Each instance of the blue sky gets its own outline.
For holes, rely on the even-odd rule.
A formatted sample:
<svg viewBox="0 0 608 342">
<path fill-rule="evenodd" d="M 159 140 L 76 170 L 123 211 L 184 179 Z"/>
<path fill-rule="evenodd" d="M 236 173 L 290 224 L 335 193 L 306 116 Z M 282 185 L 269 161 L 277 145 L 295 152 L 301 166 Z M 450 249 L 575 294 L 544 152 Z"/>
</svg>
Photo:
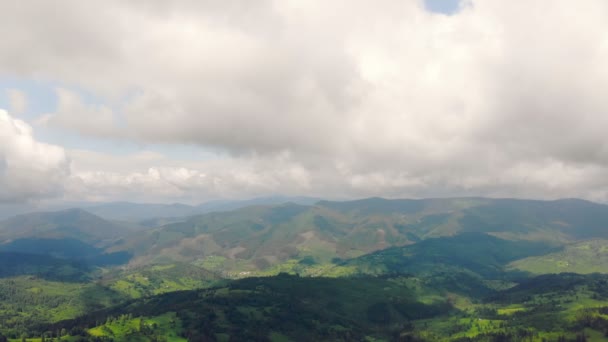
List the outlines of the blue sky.
<svg viewBox="0 0 608 342">
<path fill-rule="evenodd" d="M 439 13 L 448 14 L 452 14 L 458 11 L 459 5 L 460 0 L 425 0 L 426 8 L 431 11 Z"/>
</svg>

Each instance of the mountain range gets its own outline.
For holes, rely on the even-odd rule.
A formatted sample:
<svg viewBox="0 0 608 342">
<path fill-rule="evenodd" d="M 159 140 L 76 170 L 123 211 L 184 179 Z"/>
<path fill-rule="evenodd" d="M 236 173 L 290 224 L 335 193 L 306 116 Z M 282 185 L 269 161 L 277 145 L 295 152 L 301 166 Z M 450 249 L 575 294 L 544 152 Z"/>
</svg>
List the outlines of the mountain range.
<svg viewBox="0 0 608 342">
<path fill-rule="evenodd" d="M 549 340 L 603 334 L 602 306 L 608 307 L 608 295 L 601 285 L 608 279 L 593 273 L 608 273 L 608 206 L 578 199 L 548 201 L 478 198 L 398 199 L 371 198 L 352 201 L 305 200 L 291 201 L 219 204 L 203 213 L 181 205 L 116 204 L 18 215 L 0 222 L 0 294 L 5 301 L 0 306 L 0 316 L 13 317 L 0 326 L 0 333 L 16 339 L 25 332 L 39 336 L 45 331 L 65 330 L 66 340 L 79 335 L 86 340 L 98 338 L 151 341 L 169 337 L 174 340 L 319 340 L 495 341 L 505 336 Z M 165 215 L 166 220 L 147 225 L 140 222 Z"/>
</svg>

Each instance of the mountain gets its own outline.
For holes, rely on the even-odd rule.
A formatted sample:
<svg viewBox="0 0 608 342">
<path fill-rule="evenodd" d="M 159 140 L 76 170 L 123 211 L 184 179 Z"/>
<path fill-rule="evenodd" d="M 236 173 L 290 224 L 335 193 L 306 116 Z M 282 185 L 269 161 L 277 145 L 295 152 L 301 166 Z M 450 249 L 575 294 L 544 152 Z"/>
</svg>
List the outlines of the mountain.
<svg viewBox="0 0 608 342">
<path fill-rule="evenodd" d="M 551 201 L 508 199 L 468 198 L 405 200 L 401 199 L 393 200 L 378 198 L 344 202 L 334 202 L 322 201 L 317 204 L 356 217 L 370 217 L 381 216 L 396 221 L 400 220 L 415 231 L 422 237 L 443 236 L 459 232 L 483 232 L 496 234 L 511 238 L 534 240 L 550 240 L 557 244 L 592 237 L 608 237 L 608 206 L 578 199 L 566 199 Z"/>
<path fill-rule="evenodd" d="M 468 272 L 484 279 L 505 279 L 508 264 L 513 261 L 528 257 L 543 255 L 556 249 L 546 244 L 527 241 L 511 241 L 502 239 L 482 233 L 463 233 L 450 237 L 430 238 L 415 244 L 406 246 L 389 248 L 346 261 L 329 272 L 345 274 L 350 271 L 356 274 L 377 275 L 396 274 L 435 275 L 439 272 Z"/>
<path fill-rule="evenodd" d="M 155 218 L 174 218 L 190 216 L 199 214 L 197 207 L 179 203 L 169 204 L 165 204 L 118 202 L 110 202 L 86 207 L 87 211 L 108 220 L 135 222 Z"/>
<path fill-rule="evenodd" d="M 106 252 L 106 248 L 124 236 L 134 233 L 129 227 L 119 225 L 101 218 L 81 209 L 70 209 L 56 212 L 50 212 L 34 213 L 19 215 L 0 222 L 0 252 L 9 252 L 32 256 L 65 259 L 69 262 L 76 262 L 90 267 L 95 266 L 106 266 L 123 264 L 129 261 L 132 255 L 128 251 Z"/>
<path fill-rule="evenodd" d="M 185 221 L 166 225 L 126 239 L 112 247 L 113 251 L 125 250 L 135 254 L 135 263 L 142 264 L 170 262 L 194 262 L 203 267 L 228 272 L 227 276 L 275 274 L 284 271 L 306 274 L 324 274 L 325 270 L 345 260 L 390 247 L 405 246 L 436 237 L 447 237 L 463 233 L 480 233 L 514 241 L 520 240 L 537 242 L 541 245 L 557 247 L 591 237 L 608 239 L 608 206 L 580 200 L 537 201 L 508 199 L 464 198 L 411 200 L 370 199 L 342 202 L 320 201 L 313 205 L 302 205 L 290 203 L 272 206 L 251 206 L 228 212 L 219 212 L 191 217 Z"/>
<path fill-rule="evenodd" d="M 38 211 L 27 205 L 23 204 L 16 204 L 0 203 L 0 220 L 6 219 L 12 217 L 16 215 L 25 214 L 29 212 Z"/>
<path fill-rule="evenodd" d="M 121 265 L 126 263 L 133 257 L 130 253 L 123 251 L 110 253 L 106 253 L 103 248 L 99 248 L 76 239 L 68 238 L 49 238 L 45 239 L 31 238 L 24 238 L 10 241 L 0 245 L 0 252 L 10 252 L 33 256 L 55 258 L 82 264 L 88 267 L 97 266 L 108 266 Z"/>
<path fill-rule="evenodd" d="M 529 257 L 513 261 L 508 265 L 510 269 L 523 271 L 535 274 L 562 273 L 577 273 L 581 274 L 600 273 L 608 273 L 608 240 L 602 239 L 595 239 L 566 245 L 562 248 L 551 253 Z"/>
<path fill-rule="evenodd" d="M 90 269 L 84 264 L 76 261 L 60 259 L 43 255 L 0 251 L 0 278 L 6 278 L 25 275 L 34 276 L 45 279 L 50 280 L 68 282 L 81 282 L 87 280 Z"/>
<path fill-rule="evenodd" d="M 69 259 L 72 258 L 85 258 L 97 255 L 103 252 L 103 249 L 90 245 L 80 240 L 69 238 L 51 238 L 47 239 L 31 238 L 25 238 L 21 239 L 16 239 L 0 245 L 0 251 L 16 252 L 40 255 L 50 255 L 59 258 Z"/>
<path fill-rule="evenodd" d="M 203 268 L 209 257 L 213 257 L 212 263 L 220 259 L 223 270 L 252 271 L 258 269 L 264 269 L 272 265 L 293 259 L 312 258 L 313 263 L 326 263 L 337 257 L 345 258 L 364 254 L 394 244 L 412 243 L 405 235 L 390 231 L 385 234 L 382 230 L 383 226 L 371 221 L 367 224 L 354 221 L 349 217 L 320 206 L 308 206 L 293 204 L 284 204 L 276 206 L 258 206 L 248 207 L 230 212 L 213 213 L 194 217 L 184 222 L 170 224 L 126 240 L 122 246 L 116 246 L 116 250 L 128 250 L 139 256 L 139 262 L 161 262 L 165 260 L 188 262 L 203 261 Z"/>
<path fill-rule="evenodd" d="M 61 239 L 65 238 L 79 240 L 89 244 L 101 246 L 107 244 L 120 237 L 131 233 L 128 229 L 115 223 L 108 221 L 81 209 L 70 209 L 54 212 L 44 212 L 19 215 L 0 222 L 0 242 L 6 242 L 18 239 L 28 238 Z"/>
<path fill-rule="evenodd" d="M 168 204 L 142 203 L 118 202 L 105 203 L 96 205 L 89 205 L 85 207 L 87 211 L 108 220 L 124 221 L 131 222 L 141 222 L 149 226 L 154 222 L 161 221 L 160 219 L 169 219 L 175 221 L 183 220 L 184 217 L 199 215 L 212 212 L 229 211 L 253 205 L 276 205 L 288 202 L 303 204 L 314 204 L 319 199 L 306 197 L 293 197 L 275 196 L 273 197 L 266 197 L 243 200 L 222 200 L 212 201 L 197 205 L 190 205 L 178 203 Z"/>
<path fill-rule="evenodd" d="M 608 334 L 608 277 L 603 274 L 580 275 L 558 272 L 604 272 L 608 237 L 608 206 L 575 199 L 551 201 L 475 198 L 425 199 L 420 200 L 371 198 L 353 201 L 319 201 L 312 204 L 287 203 L 251 206 L 193 216 L 147 230 L 132 230 L 82 210 L 25 215 L 1 222 L 0 230 L 0 310 L 0 333 L 16 340 L 26 333 L 40 341 L 39 336 L 87 341 L 109 340 L 122 341 L 214 341 L 247 340 L 257 341 L 356 340 L 379 341 L 602 341 Z"/>
</svg>

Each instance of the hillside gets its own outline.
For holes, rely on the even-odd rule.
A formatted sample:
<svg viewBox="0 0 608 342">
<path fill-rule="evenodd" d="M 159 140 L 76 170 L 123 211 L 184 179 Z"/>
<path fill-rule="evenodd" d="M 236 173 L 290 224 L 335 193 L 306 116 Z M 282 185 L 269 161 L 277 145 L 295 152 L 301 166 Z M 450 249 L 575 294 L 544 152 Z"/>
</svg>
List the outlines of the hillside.
<svg viewBox="0 0 608 342">
<path fill-rule="evenodd" d="M 480 232 L 491 233 L 517 239 L 540 240 L 550 241 L 559 244 L 564 242 L 594 237 L 608 237 L 608 206 L 578 199 L 566 199 L 549 201 L 510 199 L 466 198 L 408 200 L 391 200 L 379 198 L 372 198 L 362 200 L 342 202 L 334 202 L 322 201 L 317 204 L 356 217 L 369 217 L 380 216 L 392 218 L 392 222 L 400 218 L 405 221 L 409 218 L 417 218 L 416 224 L 405 224 L 410 228 L 418 232 L 421 237 L 442 236 L 459 232 Z"/>
<path fill-rule="evenodd" d="M 575 340 L 584 335 L 600 340 L 607 329 L 608 295 L 604 288 L 608 281 L 604 275 L 576 275 L 559 272 L 605 272 L 607 206 L 579 200 L 541 201 L 471 198 L 408 200 L 369 199 L 345 202 L 322 201 L 312 205 L 290 203 L 254 206 L 195 216 L 149 230 L 134 232 L 81 210 L 25 215 L 3 222 L 1 257 L 0 295 L 9 298 L 0 310 L 7 323 L 0 324 L 0 333 L 16 339 L 24 332 L 57 337 L 63 330 L 67 339 L 131 341 L 242 340 L 264 341 L 353 340 L 384 341 L 539 341 Z M 101 240 L 107 228 L 112 238 Z M 37 295 L 28 302 L 28 291 Z"/>
<path fill-rule="evenodd" d="M 122 341 L 155 341 L 166 338 L 176 341 L 442 341 L 581 341 L 583 337 L 598 341 L 603 340 L 604 329 L 608 328 L 608 296 L 605 285 L 608 280 L 605 276 L 556 275 L 533 278 L 508 290 L 496 291 L 488 296 L 481 294 L 465 297 L 454 294 L 410 276 L 346 278 L 302 278 L 283 274 L 275 277 L 242 279 L 221 287 L 192 291 L 174 292 L 136 301 L 91 313 L 73 320 L 68 320 L 40 327 L 49 331 L 80 331 L 83 338 L 89 340 L 104 337 Z"/>
<path fill-rule="evenodd" d="M 49 280 L 68 282 L 75 282 L 86 281 L 89 277 L 90 268 L 86 264 L 77 261 L 60 259 L 43 255 L 0 251 L 0 279 L 26 275 L 33 276 Z"/>
<path fill-rule="evenodd" d="M 332 340 L 336 341 L 363 340 L 367 337 L 389 337 L 393 332 L 398 334 L 398 326 L 386 329 L 400 321 L 421 319 L 449 313 L 452 309 L 451 305 L 435 294 L 434 289 L 415 287 L 415 280 L 406 278 L 382 279 L 346 279 L 302 278 L 285 275 L 268 278 L 249 278 L 234 282 L 225 287 L 202 290 L 170 293 L 101 311 L 70 321 L 57 323 L 48 329 L 52 331 L 58 328 L 81 326 L 94 326 L 96 322 L 105 322 L 109 316 L 116 317 L 124 315 L 131 317 L 155 317 L 176 312 L 174 329 L 182 336 L 194 341 L 202 341 L 228 338 L 238 341 L 266 341 L 275 338 L 292 341 L 309 341 Z M 125 341 L 141 335 L 141 331 L 133 330 L 130 336 L 119 336 Z M 94 335 L 108 329 L 92 329 Z M 411 281 L 412 289 L 405 288 Z"/>
<path fill-rule="evenodd" d="M 171 264 L 147 266 L 130 269 L 113 270 L 103 275 L 100 280 L 99 284 L 125 296 L 131 298 L 140 298 L 170 292 L 206 288 L 223 283 L 223 279 L 216 274 L 205 269 L 188 264 L 178 263 Z"/>
<path fill-rule="evenodd" d="M 535 274 L 560 273 L 564 272 L 584 274 L 595 273 L 608 273 L 608 240 L 599 239 L 571 244 L 565 246 L 561 249 L 552 253 L 516 260 L 509 264 L 509 269 L 525 271 Z"/>
<path fill-rule="evenodd" d="M 464 233 L 451 237 L 431 238 L 412 245 L 390 248 L 346 261 L 328 271 L 328 274 L 342 274 L 347 273 L 372 275 L 403 274 L 430 275 L 451 270 L 453 272 L 469 272 L 478 276 L 483 279 L 502 279 L 506 277 L 507 265 L 512 261 L 532 256 L 542 255 L 555 249 L 545 244 L 527 241 L 513 241 L 505 240 L 482 233 Z"/>
<path fill-rule="evenodd" d="M 179 203 L 168 204 L 154 203 L 142 203 L 116 202 L 104 203 L 93 205 L 89 203 L 83 208 L 87 211 L 108 220 L 146 223 L 165 220 L 178 221 L 183 221 L 185 217 L 204 214 L 214 212 L 223 212 L 256 205 L 278 205 L 288 202 L 307 205 L 314 204 L 318 199 L 306 197 L 291 197 L 276 196 L 272 197 L 264 197 L 245 200 L 219 200 L 207 202 L 196 205 L 190 205 Z"/>
<path fill-rule="evenodd" d="M 80 209 L 69 209 L 55 212 L 44 212 L 19 215 L 0 222 L 0 242 L 25 238 L 38 238 L 61 239 L 66 238 L 79 240 L 86 243 L 99 246 L 109 243 L 121 236 L 131 233 L 127 228 L 103 219 L 84 210 Z"/>
<path fill-rule="evenodd" d="M 35 331 L 38 326 L 72 318 L 125 302 L 128 298 L 106 288 L 93 283 L 66 281 L 60 278 L 61 272 L 58 272 L 54 280 L 46 279 L 36 276 L 20 276 L 8 278 L 0 278 L 0 336 L 5 335 L 14 338 L 21 337 L 23 333 Z"/>
<path fill-rule="evenodd" d="M 150 264 L 176 261 L 183 262 L 194 262 L 204 267 L 238 274 L 265 271 L 277 273 L 281 271 L 296 271 L 308 274 L 317 274 L 333 264 L 389 247 L 413 244 L 429 238 L 450 236 L 468 232 L 485 233 L 508 240 L 524 240 L 557 247 L 591 237 L 598 238 L 608 237 L 608 206 L 579 200 L 539 201 L 503 199 L 464 198 L 412 200 L 392 200 L 371 198 L 357 201 L 339 202 L 321 201 L 314 205 L 285 204 L 274 206 L 253 206 L 232 211 L 195 216 L 183 222 L 175 223 L 128 238 L 112 247 L 112 251 L 124 250 L 135 254 L 135 264 Z"/>
</svg>

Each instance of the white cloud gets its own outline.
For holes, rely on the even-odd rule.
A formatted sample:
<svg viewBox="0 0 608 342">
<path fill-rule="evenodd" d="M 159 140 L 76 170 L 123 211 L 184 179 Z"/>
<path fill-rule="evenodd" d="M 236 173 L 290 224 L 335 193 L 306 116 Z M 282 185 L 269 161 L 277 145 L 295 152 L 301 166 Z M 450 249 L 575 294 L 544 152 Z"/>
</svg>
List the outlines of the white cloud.
<svg viewBox="0 0 608 342">
<path fill-rule="evenodd" d="M 273 194 L 347 197 L 375 196 L 398 197 L 413 197 L 467 195 L 475 196 L 479 195 L 533 198 L 547 198 L 568 197 L 572 192 L 589 199 L 605 202 L 608 198 L 604 180 L 608 174 L 608 168 L 593 166 L 572 166 L 556 160 L 546 159 L 533 162 L 508 164 L 501 162 L 491 165 L 479 165 L 479 169 L 464 174 L 448 168 L 439 168 L 420 175 L 411 174 L 406 171 L 391 170 L 358 172 L 340 165 L 318 165 L 317 169 L 308 168 L 288 154 L 262 157 L 238 156 L 202 161 L 175 160 L 149 151 L 121 156 L 74 150 L 68 152 L 73 162 L 67 194 L 69 200 L 91 200 L 98 201 L 119 199 L 144 202 L 181 201 L 196 203 L 211 199 L 252 197 Z"/>
<path fill-rule="evenodd" d="M 145 202 L 172 201 L 186 201 L 195 203 L 211 199 L 249 197 L 272 194 L 305 194 L 316 189 L 311 186 L 308 171 L 289 159 L 286 155 L 265 159 L 247 157 L 235 158 L 228 157 L 204 161 L 191 161 L 177 160 L 149 151 L 121 156 L 81 150 L 70 150 L 69 155 L 72 160 L 71 177 L 69 181 L 68 194 L 70 200 L 88 200 L 99 201 L 119 198 Z"/>
<path fill-rule="evenodd" d="M 106 1 L 93 5 L 69 0 L 51 3 L 36 1 L 16 6 L 9 2 L 0 4 L 0 74 L 22 77 L 42 77 L 88 90 L 106 101 L 106 105 L 91 105 L 66 88 L 58 90 L 59 108 L 44 119 L 52 126 L 65 128 L 90 136 L 131 140 L 140 143 L 192 144 L 227 152 L 215 161 L 192 164 L 163 156 L 132 165 L 120 160 L 83 167 L 72 176 L 72 191 L 103 197 L 152 193 L 159 197 L 205 197 L 276 193 L 352 196 L 382 195 L 399 196 L 486 195 L 540 197 L 580 196 L 608 202 L 608 141 L 603 128 L 608 126 L 608 104 L 603 93 L 608 86 L 608 2 L 601 0 L 466 1 L 458 13 L 447 17 L 425 11 L 422 1 L 263 1 L 259 2 L 237 1 L 138 2 Z M 88 159 L 81 155 L 74 158 L 76 164 Z M 23 45 L 31 47 L 29 53 L 21 53 Z"/>
<path fill-rule="evenodd" d="M 93 105 L 85 104 L 78 94 L 67 89 L 61 88 L 55 89 L 57 97 L 58 103 L 56 112 L 43 114 L 37 121 L 38 124 L 54 126 L 75 131 L 85 135 L 106 137 L 111 135 L 120 136 L 122 131 L 116 124 L 112 110 L 106 106 L 102 105 Z"/>
<path fill-rule="evenodd" d="M 12 118 L 6 111 L 0 109 L 0 190 L 0 202 L 18 202 L 37 199 L 61 194 L 64 183 L 69 174 L 69 167 L 67 158 L 62 148 L 36 141 L 33 136 L 31 127 L 24 121 Z"/>
<path fill-rule="evenodd" d="M 22 114 L 27 108 L 27 97 L 25 93 L 20 90 L 16 89 L 9 89 L 6 91 L 8 97 L 10 106 L 13 113 L 18 114 Z"/>
</svg>

